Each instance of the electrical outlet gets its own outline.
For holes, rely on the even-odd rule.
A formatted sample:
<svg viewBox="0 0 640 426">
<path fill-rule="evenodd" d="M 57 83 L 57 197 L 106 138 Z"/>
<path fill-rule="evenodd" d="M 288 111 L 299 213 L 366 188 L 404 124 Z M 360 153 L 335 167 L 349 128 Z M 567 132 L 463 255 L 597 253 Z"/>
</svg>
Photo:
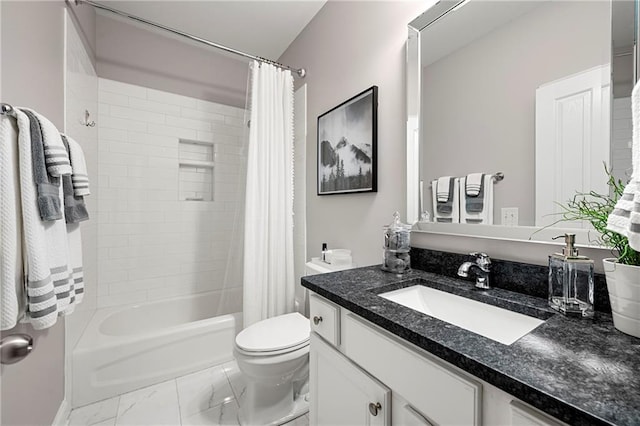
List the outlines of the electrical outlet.
<svg viewBox="0 0 640 426">
<path fill-rule="evenodd" d="M 502 225 L 507 226 L 518 226 L 518 207 L 512 207 L 510 208 L 501 208 L 501 221 Z"/>
</svg>

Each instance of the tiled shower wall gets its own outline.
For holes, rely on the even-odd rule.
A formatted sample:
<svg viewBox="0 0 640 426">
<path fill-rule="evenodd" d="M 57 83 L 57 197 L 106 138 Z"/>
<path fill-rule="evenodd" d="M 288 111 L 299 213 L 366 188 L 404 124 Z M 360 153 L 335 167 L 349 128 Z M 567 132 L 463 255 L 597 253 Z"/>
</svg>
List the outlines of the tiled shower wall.
<svg viewBox="0 0 640 426">
<path fill-rule="evenodd" d="M 74 347 L 97 306 L 97 291 L 96 287 L 97 275 L 98 185 L 98 128 L 83 125 L 86 110 L 93 114 L 92 121 L 96 118 L 98 106 L 98 79 L 94 68 L 73 22 L 69 15 L 65 14 L 65 132 L 79 143 L 84 152 L 91 188 L 91 195 L 84 197 L 90 219 L 81 223 L 83 264 L 83 271 L 85 286 L 83 302 L 76 307 L 75 312 L 66 319 L 66 337 L 67 348 Z"/>
<path fill-rule="evenodd" d="M 101 307 L 129 304 L 209 291 L 224 291 L 224 301 L 234 310 L 241 311 L 242 257 L 228 254 L 241 252 L 242 234 L 236 231 L 243 220 L 245 145 L 244 109 L 237 108 L 105 79 L 99 79 L 99 115 L 96 120 L 99 128 L 99 142 L 98 285 L 97 305 Z M 183 200 L 188 188 L 195 194 L 199 188 L 209 188 L 214 201 Z M 193 167 L 191 155 L 184 153 L 196 150 L 211 153 L 204 167 Z"/>
</svg>

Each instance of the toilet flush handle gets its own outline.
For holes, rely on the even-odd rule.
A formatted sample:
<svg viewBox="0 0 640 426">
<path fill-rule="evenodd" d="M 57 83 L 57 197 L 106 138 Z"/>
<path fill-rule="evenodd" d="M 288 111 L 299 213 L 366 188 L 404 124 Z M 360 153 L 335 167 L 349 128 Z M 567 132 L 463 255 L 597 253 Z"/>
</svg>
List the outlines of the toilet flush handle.
<svg viewBox="0 0 640 426">
<path fill-rule="evenodd" d="M 315 325 L 319 325 L 322 321 L 323 320 L 321 316 L 314 316 L 313 319 L 313 321 Z"/>
</svg>

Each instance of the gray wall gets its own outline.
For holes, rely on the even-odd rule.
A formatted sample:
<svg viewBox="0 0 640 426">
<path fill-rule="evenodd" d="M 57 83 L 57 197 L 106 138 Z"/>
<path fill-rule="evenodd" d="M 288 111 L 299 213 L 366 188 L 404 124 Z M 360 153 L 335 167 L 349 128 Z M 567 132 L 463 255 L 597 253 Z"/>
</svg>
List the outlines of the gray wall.
<svg viewBox="0 0 640 426">
<path fill-rule="evenodd" d="M 322 242 L 327 242 L 330 248 L 351 248 L 355 262 L 360 266 L 380 263 L 382 254 L 382 226 L 391 222 L 393 211 L 399 211 L 404 218 L 406 208 L 405 183 L 406 179 L 405 142 L 405 45 L 408 23 L 423 11 L 425 3 L 396 1 L 366 2 L 335 2 L 329 1 L 279 59 L 283 64 L 307 68 L 308 75 L 303 82 L 308 84 L 307 124 L 307 238 L 308 256 L 319 256 Z M 316 136 L 318 116 L 372 85 L 379 86 L 378 133 L 378 193 L 317 196 L 316 166 L 317 158 Z M 296 78 L 296 85 L 304 83 Z"/>
<path fill-rule="evenodd" d="M 64 127 L 63 54 L 63 22 L 64 2 L 13 2 L 1 1 L 1 18 L 0 99 L 14 105 L 29 106 L 44 114 L 60 129 Z M 64 395 L 64 336 L 65 328 L 64 319 L 59 319 L 57 324 L 48 330 L 35 332 L 30 326 L 20 325 L 12 330 L 2 333 L 27 332 L 35 338 L 34 352 L 21 363 L 1 367 L 2 395 L 2 413 L 0 423 L 4 425 L 48 425 L 53 421 Z"/>
<path fill-rule="evenodd" d="M 422 176 L 425 182 L 447 175 L 460 176 L 475 172 L 504 172 L 506 178 L 495 186 L 494 223 L 500 224 L 500 208 L 505 207 L 518 207 L 520 225 L 534 225 L 535 143 L 535 91 L 541 85 L 610 61 L 610 22 L 608 1 L 591 2 L 556 2 L 543 4 L 440 60 L 426 67 L 423 72 L 423 99 L 422 128 L 426 130 L 423 135 Z M 425 200 L 431 200 L 431 191 L 425 186 Z"/>
<path fill-rule="evenodd" d="M 245 108 L 248 68 L 247 61 L 237 56 L 230 56 L 216 49 L 195 45 L 180 39 L 167 36 L 162 33 L 98 13 L 96 23 L 97 73 L 99 77 L 105 78 L 228 105 Z"/>
<path fill-rule="evenodd" d="M 96 11 L 92 6 L 85 4 L 76 5 L 72 2 L 68 8 L 69 15 L 73 21 L 85 48 L 95 68 L 96 56 Z"/>
</svg>

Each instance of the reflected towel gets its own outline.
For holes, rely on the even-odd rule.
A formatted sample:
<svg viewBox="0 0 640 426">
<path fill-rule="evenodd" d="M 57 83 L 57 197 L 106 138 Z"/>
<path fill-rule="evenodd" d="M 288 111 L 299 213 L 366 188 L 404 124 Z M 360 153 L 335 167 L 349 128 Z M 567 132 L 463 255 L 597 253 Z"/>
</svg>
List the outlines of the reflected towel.
<svg viewBox="0 0 640 426">
<path fill-rule="evenodd" d="M 454 188 L 454 177 L 448 176 L 438 178 L 437 183 L 436 193 L 437 199 L 437 212 L 443 214 L 451 214 L 453 210 Z"/>
<path fill-rule="evenodd" d="M 631 248 L 640 252 L 640 82 L 634 86 L 631 97 L 632 103 L 632 122 L 633 126 L 632 161 L 633 170 L 630 182 L 626 186 L 621 197 L 617 202 L 607 221 L 607 229 L 627 237 Z"/>
<path fill-rule="evenodd" d="M 465 208 L 468 213 L 479 213 L 483 211 L 484 205 L 484 179 L 485 175 L 481 173 L 475 173 L 467 175 L 465 182 L 465 190 L 466 194 L 465 199 Z"/>
</svg>

